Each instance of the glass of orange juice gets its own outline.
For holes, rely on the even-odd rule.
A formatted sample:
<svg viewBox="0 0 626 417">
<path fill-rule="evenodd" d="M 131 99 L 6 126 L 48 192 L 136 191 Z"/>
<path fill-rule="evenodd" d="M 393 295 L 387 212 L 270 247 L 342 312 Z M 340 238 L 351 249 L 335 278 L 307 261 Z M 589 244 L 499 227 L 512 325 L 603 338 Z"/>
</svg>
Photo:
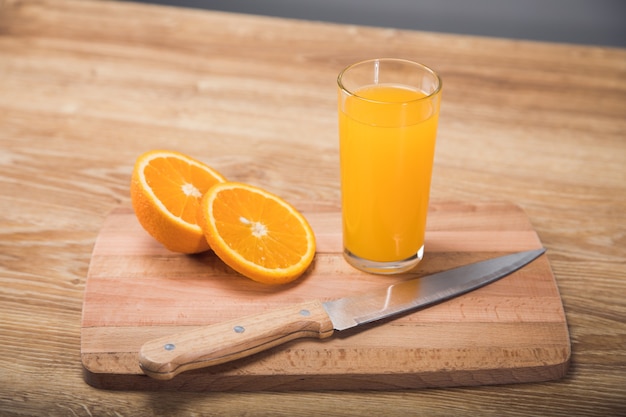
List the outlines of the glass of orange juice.
<svg viewBox="0 0 626 417">
<path fill-rule="evenodd" d="M 344 256 L 351 265 L 363 271 L 384 274 L 400 273 L 414 268 L 423 257 L 426 224 L 442 86 L 439 75 L 424 65 L 403 59 L 373 59 L 349 65 L 338 76 L 338 93 L 343 239 Z"/>
</svg>

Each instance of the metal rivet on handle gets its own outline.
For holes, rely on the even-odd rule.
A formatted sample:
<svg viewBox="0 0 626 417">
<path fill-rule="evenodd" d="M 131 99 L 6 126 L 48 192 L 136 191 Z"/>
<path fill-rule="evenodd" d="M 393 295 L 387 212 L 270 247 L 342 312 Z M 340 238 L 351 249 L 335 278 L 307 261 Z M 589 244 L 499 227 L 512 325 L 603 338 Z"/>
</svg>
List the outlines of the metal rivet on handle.
<svg viewBox="0 0 626 417">
<path fill-rule="evenodd" d="M 309 310 L 304 309 L 299 312 L 301 314 L 299 315 L 306 316 L 310 316 L 310 314 L 311 314 Z"/>
<path fill-rule="evenodd" d="M 232 329 L 237 333 L 243 333 L 245 330 L 246 329 L 242 326 L 236 326 Z"/>
<path fill-rule="evenodd" d="M 177 347 L 173 344 L 170 343 L 166 344 L 165 343 L 164 348 L 165 350 L 170 351 L 174 350 Z"/>
</svg>

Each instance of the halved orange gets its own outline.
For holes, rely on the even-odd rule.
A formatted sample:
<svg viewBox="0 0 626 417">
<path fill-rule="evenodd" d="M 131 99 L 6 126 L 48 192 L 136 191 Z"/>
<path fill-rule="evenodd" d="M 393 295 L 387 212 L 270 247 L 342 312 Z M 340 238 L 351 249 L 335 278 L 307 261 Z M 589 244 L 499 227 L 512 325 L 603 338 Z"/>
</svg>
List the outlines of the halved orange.
<svg viewBox="0 0 626 417">
<path fill-rule="evenodd" d="M 198 209 L 202 195 L 214 184 L 224 182 L 225 178 L 219 173 L 203 163 L 181 153 L 167 150 L 154 150 L 142 154 L 136 161 L 132 175 L 130 191 L 133 208 L 142 227 L 153 237 L 171 251 L 185 253 L 196 253 L 208 250 L 209 246 L 197 221 Z"/>
<path fill-rule="evenodd" d="M 246 184 L 234 182 L 224 182 L 212 186 L 202 198 L 200 210 L 199 221 L 211 248 L 224 262 L 236 271 L 253 280 L 267 284 L 283 284 L 294 280 L 304 273 L 313 260 L 315 253 L 315 236 L 305 217 L 292 206 L 281 198 L 265 190 Z"/>
</svg>

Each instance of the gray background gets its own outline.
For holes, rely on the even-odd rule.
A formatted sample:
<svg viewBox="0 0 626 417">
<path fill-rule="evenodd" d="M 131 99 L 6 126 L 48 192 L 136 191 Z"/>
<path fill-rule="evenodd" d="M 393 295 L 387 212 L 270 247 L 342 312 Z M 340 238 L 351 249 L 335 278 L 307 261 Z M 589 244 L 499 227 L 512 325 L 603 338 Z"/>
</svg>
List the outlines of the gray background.
<svg viewBox="0 0 626 417">
<path fill-rule="evenodd" d="M 140 2 L 294 18 L 374 26 L 476 35 L 605 46 L 626 47 L 626 0 L 387 0 L 383 1 L 365 0 L 256 0 L 133 0 Z"/>
</svg>

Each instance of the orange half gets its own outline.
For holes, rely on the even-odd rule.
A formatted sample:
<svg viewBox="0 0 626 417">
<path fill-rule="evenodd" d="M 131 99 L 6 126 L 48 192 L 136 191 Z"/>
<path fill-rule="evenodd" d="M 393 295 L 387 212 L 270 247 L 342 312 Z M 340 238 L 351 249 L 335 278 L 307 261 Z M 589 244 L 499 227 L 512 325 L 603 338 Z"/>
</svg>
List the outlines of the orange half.
<svg viewBox="0 0 626 417">
<path fill-rule="evenodd" d="M 202 195 L 212 186 L 226 180 L 221 174 L 203 163 L 181 153 L 164 150 L 154 150 L 143 154 L 136 161 L 132 175 L 130 191 L 133 208 L 142 227 L 153 237 L 171 251 L 183 253 L 196 253 L 208 250 L 209 246 L 199 225 L 196 218 Z"/>
<path fill-rule="evenodd" d="M 315 236 L 309 224 L 302 214 L 281 198 L 262 189 L 246 184 L 231 182 L 224 182 L 212 186 L 203 197 L 201 203 L 199 220 L 211 249 L 230 267 L 250 279 L 267 284 L 283 284 L 294 280 L 304 273 L 313 260 L 315 253 Z"/>
</svg>

